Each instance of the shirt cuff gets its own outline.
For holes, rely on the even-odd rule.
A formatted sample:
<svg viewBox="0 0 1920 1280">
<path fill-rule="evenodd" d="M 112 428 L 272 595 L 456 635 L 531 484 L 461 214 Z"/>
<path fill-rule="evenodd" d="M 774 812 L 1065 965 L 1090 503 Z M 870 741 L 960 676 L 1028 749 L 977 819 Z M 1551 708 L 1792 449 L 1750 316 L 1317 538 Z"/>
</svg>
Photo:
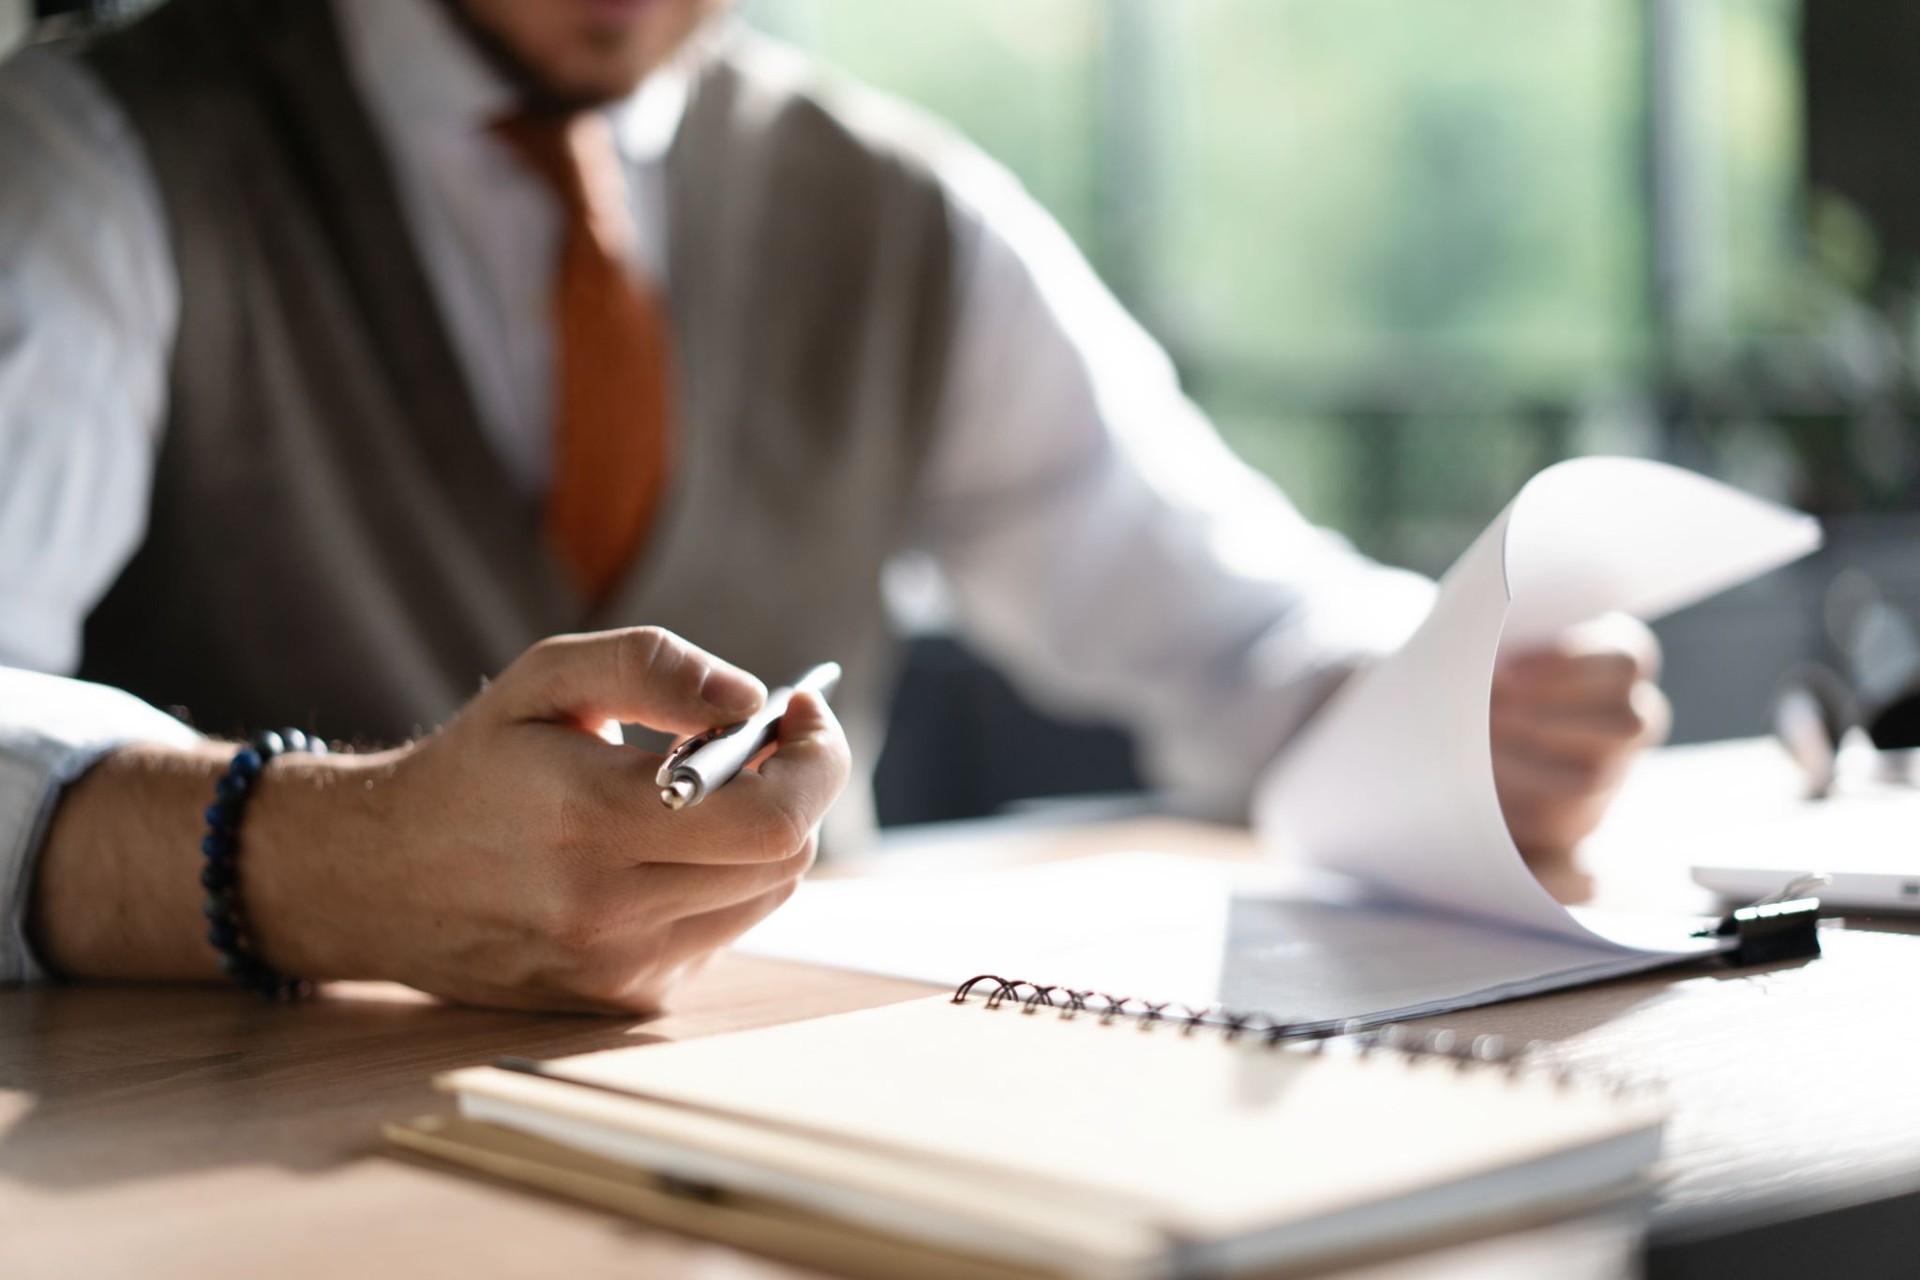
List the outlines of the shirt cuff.
<svg viewBox="0 0 1920 1280">
<path fill-rule="evenodd" d="M 59 793 L 109 751 L 134 741 L 189 747 L 201 738 L 180 721 L 115 688 L 0 666 L 0 986 L 41 981 L 47 976 L 28 944 L 26 922 L 39 857 Z"/>
<path fill-rule="evenodd" d="M 1169 795 L 1177 811 L 1217 821 L 1247 822 L 1253 796 L 1275 763 L 1327 701 L 1355 671 L 1398 650 L 1423 622 L 1437 593 L 1435 583 L 1408 571 L 1359 562 L 1332 587 L 1324 585 L 1305 603 L 1263 634 L 1232 673 L 1232 682 L 1207 699 L 1207 720 L 1187 736 L 1146 737 L 1139 749 L 1150 778 Z"/>
<path fill-rule="evenodd" d="M 1387 658 L 1404 646 L 1425 620 L 1439 591 L 1435 582 L 1402 570 L 1383 568 L 1377 572 L 1364 606 L 1340 609 L 1324 620 L 1313 639 L 1322 655 L 1311 678 L 1302 681 L 1302 689 L 1311 691 L 1311 701 L 1304 703 L 1288 737 L 1265 757 L 1249 789 L 1250 796 L 1264 792 L 1284 757 L 1306 727 L 1344 683 L 1363 668 Z M 1281 651 L 1298 655 L 1299 636 L 1286 636 Z"/>
</svg>

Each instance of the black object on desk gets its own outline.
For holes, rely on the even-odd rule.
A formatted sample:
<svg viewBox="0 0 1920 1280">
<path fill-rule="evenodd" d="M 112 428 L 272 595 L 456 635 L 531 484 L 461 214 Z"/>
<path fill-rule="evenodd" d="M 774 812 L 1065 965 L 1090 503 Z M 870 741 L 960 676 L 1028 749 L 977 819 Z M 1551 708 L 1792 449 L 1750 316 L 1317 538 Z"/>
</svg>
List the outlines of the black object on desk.
<svg viewBox="0 0 1920 1280">
<path fill-rule="evenodd" d="M 1818 956 L 1821 950 L 1818 929 L 1820 900 L 1812 897 L 1800 897 L 1783 901 L 1758 903 L 1732 911 L 1710 932 L 1713 936 L 1738 938 L 1737 944 L 1723 956 L 1728 963 L 1737 966 L 1770 964 Z"/>
</svg>

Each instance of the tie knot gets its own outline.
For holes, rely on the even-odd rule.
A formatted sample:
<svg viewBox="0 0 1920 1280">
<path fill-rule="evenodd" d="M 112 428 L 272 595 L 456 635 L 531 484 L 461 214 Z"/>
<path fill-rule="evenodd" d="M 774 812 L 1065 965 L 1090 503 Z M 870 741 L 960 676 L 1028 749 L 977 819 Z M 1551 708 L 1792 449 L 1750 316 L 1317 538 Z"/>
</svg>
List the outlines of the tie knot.
<svg viewBox="0 0 1920 1280">
<path fill-rule="evenodd" d="M 630 216 L 626 203 L 626 186 L 610 123 L 603 114 L 592 110 L 568 114 L 521 110 L 495 121 L 490 129 L 526 167 L 550 187 L 572 221 L 582 221 L 605 249 L 613 253 L 625 244 Z"/>
</svg>

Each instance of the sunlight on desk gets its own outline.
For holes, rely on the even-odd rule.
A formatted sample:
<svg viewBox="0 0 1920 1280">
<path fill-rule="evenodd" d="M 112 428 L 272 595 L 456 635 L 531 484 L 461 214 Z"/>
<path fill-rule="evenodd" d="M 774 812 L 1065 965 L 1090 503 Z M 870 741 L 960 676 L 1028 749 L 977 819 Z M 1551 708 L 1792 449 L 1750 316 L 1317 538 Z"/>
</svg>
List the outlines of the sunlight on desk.
<svg viewBox="0 0 1920 1280">
<path fill-rule="evenodd" d="M 8 1132 L 30 1113 L 35 1103 L 35 1095 L 23 1091 L 0 1089 L 0 1142 L 3 1142 Z"/>
</svg>

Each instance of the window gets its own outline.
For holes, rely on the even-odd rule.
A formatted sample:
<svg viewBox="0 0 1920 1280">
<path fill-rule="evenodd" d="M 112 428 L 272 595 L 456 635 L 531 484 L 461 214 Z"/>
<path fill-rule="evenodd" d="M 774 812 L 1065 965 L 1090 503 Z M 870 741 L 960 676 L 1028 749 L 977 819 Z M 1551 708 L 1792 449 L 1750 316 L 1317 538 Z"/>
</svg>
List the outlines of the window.
<svg viewBox="0 0 1920 1280">
<path fill-rule="evenodd" d="M 1015 171 L 1066 226 L 1118 293 L 1175 354 L 1191 389 L 1244 457 L 1274 475 L 1312 517 L 1345 529 L 1372 552 L 1430 569 L 1442 568 L 1534 468 L 1574 451 L 1677 453 L 1766 490 L 1792 487 L 1794 461 L 1778 436 L 1743 436 L 1737 424 L 1676 422 L 1673 392 L 1790 329 L 1801 290 L 1797 5 L 1790 0 L 1008 0 L 749 0 L 748 20 L 948 119 Z"/>
</svg>

